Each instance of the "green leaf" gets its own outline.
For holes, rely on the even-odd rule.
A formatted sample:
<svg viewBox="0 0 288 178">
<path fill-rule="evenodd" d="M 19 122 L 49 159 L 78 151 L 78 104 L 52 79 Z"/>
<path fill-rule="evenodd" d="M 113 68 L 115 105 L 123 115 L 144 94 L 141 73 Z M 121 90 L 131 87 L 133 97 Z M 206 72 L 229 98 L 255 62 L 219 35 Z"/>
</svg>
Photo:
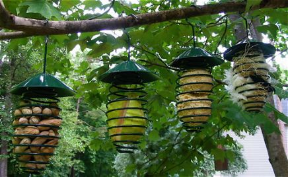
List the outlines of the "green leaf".
<svg viewBox="0 0 288 178">
<path fill-rule="evenodd" d="M 260 4 L 262 0 L 247 0 L 245 11 L 248 12 L 252 7 Z"/>
<path fill-rule="evenodd" d="M 275 90 L 275 94 L 281 99 L 283 99 L 288 98 L 288 91 L 283 89 L 284 88 L 277 87 L 279 86 L 274 86 Z"/>
<path fill-rule="evenodd" d="M 220 160 L 224 161 L 225 155 L 225 151 L 220 149 L 213 149 L 211 152 L 212 155 L 214 155 L 215 160 Z"/>
<path fill-rule="evenodd" d="M 73 6 L 75 6 L 80 3 L 80 0 L 61 0 L 60 2 L 60 6 L 62 11 L 66 11 L 70 10 Z"/>
<path fill-rule="evenodd" d="M 27 13 L 36 13 L 40 14 L 47 19 L 51 19 L 51 17 L 55 17 L 59 20 L 61 19 L 61 15 L 59 11 L 51 4 L 45 0 L 32 0 L 30 1 L 21 3 L 20 6 L 28 6 Z"/>
<path fill-rule="evenodd" d="M 278 119 L 279 119 L 288 124 L 288 117 L 284 114 L 279 111 L 269 103 L 266 103 L 265 108 L 264 106 L 264 110 L 272 112 L 270 111 L 273 111 L 277 120 Z"/>
<path fill-rule="evenodd" d="M 5 6 L 6 9 L 11 13 L 15 15 L 17 15 L 17 10 L 18 6 L 21 2 L 22 1 L 10 0 L 3 0 L 3 2 Z"/>
<path fill-rule="evenodd" d="M 258 26 L 257 29 L 259 32 L 269 34 L 275 39 L 277 36 L 278 30 L 279 30 L 277 26 L 274 24 L 268 24 L 270 25 L 266 25 Z"/>
<path fill-rule="evenodd" d="M 148 140 L 155 141 L 156 141 L 160 139 L 159 132 L 156 130 L 154 130 L 150 132 L 148 138 L 150 139 Z"/>
<path fill-rule="evenodd" d="M 89 56 L 94 57 L 98 57 L 104 54 L 108 54 L 114 50 L 114 47 L 110 44 L 112 43 L 101 43 L 103 44 L 95 45 L 93 46 L 93 50 L 88 53 Z"/>
<path fill-rule="evenodd" d="M 85 7 L 85 9 L 93 9 L 93 10 L 98 7 L 101 8 L 102 4 L 101 1 L 98 0 L 94 1 L 96 0 L 91 1 L 93 0 L 85 0 L 83 3 L 83 4 Z"/>
</svg>

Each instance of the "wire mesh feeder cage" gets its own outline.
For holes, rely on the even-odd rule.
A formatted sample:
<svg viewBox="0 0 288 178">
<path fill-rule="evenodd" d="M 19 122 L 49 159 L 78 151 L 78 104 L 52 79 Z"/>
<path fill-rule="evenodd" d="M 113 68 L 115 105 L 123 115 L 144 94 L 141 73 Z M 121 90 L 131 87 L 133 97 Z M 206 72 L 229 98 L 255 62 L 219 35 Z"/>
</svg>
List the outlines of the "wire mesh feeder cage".
<svg viewBox="0 0 288 178">
<path fill-rule="evenodd" d="M 13 123 L 14 133 L 12 136 L 12 143 L 14 147 L 13 152 L 17 157 L 21 169 L 22 169 L 26 172 L 37 174 L 44 170 L 47 164 L 49 164 L 50 157 L 54 155 L 54 151 L 58 144 L 58 139 L 60 139 L 58 131 L 60 127 L 62 120 L 59 116 L 61 110 L 58 105 L 59 100 L 57 97 L 73 96 L 75 92 L 57 79 L 51 75 L 42 73 L 44 74 L 39 74 L 21 83 L 12 89 L 11 93 L 17 95 L 21 95 L 21 100 L 16 108 L 14 112 L 14 119 Z"/>
<path fill-rule="evenodd" d="M 195 47 L 188 50 L 183 53 L 179 56 L 172 62 L 171 66 L 179 68 L 178 75 L 176 91 L 177 92 L 176 99 L 177 113 L 179 118 L 183 123 L 184 128 L 189 132 L 200 131 L 203 127 L 203 126 L 207 121 L 211 114 L 212 107 L 211 109 L 212 100 L 207 97 L 212 93 L 213 83 L 213 78 L 211 74 L 212 67 L 223 63 L 223 60 L 212 55 L 200 48 Z"/>
<path fill-rule="evenodd" d="M 108 132 L 110 137 L 118 152 L 123 153 L 133 153 L 133 149 L 137 149 L 137 144 L 141 142 L 139 141 L 144 134 L 148 123 L 147 114 L 147 109 L 144 108 L 144 106 L 147 102 L 144 97 L 145 97 L 147 92 L 143 91 L 144 87 L 144 83 L 152 82 L 158 79 L 157 77 L 141 65 L 140 65 L 133 61 L 129 60 L 121 63 L 106 72 L 99 77 L 102 82 L 110 83 L 112 84 L 109 89 L 110 94 L 108 95 L 107 112 L 106 111 L 107 118 Z"/>
<path fill-rule="evenodd" d="M 271 81 L 269 74 L 270 66 L 266 63 L 265 59 L 274 55 L 276 50 L 274 46 L 260 42 L 250 42 L 236 45 L 228 49 L 224 54 L 224 59 L 234 62 L 232 69 L 226 72 L 226 80 L 228 84 L 228 89 L 232 97 L 232 100 L 236 102 L 241 106 L 247 111 L 252 112 L 257 112 L 261 111 L 265 104 L 269 92 L 274 90 L 270 83 Z"/>
<path fill-rule="evenodd" d="M 216 171 L 222 171 L 229 170 L 229 163 L 227 158 L 226 157 L 222 160 L 218 160 L 214 158 L 214 166 Z M 216 147 L 219 149 L 224 151 L 225 153 L 226 156 L 226 150 L 224 146 L 220 144 Z"/>
</svg>

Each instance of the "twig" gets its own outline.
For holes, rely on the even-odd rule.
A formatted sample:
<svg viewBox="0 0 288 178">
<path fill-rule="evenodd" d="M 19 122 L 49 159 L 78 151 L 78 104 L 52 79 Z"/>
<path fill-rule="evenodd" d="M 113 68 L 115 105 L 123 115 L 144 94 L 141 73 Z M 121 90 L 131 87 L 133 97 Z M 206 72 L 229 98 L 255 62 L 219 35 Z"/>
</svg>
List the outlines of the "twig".
<svg viewBox="0 0 288 178">
<path fill-rule="evenodd" d="M 100 17 L 108 13 L 114 5 L 115 1 L 116 0 L 112 0 L 112 1 L 108 9 L 103 13 L 99 15 L 95 16 L 92 17 L 87 20 L 92 20 Z"/>
<path fill-rule="evenodd" d="M 215 22 L 214 22 L 207 24 L 207 27 L 211 25 L 214 25 L 212 26 L 223 24 L 223 22 L 219 23 L 222 19 L 226 17 L 227 19 L 228 15 L 227 14 L 223 16 L 222 16 Z M 224 21 L 224 23 L 225 23 L 225 22 Z"/>
<path fill-rule="evenodd" d="M 246 18 L 241 14 L 239 14 L 241 18 L 245 21 L 246 34 L 246 38 L 247 40 L 249 37 L 249 27 L 247 18 Z M 242 40 L 246 39 L 245 38 L 244 39 L 240 39 Z"/>
<path fill-rule="evenodd" d="M 228 18 L 226 15 L 225 22 L 225 28 L 220 40 L 218 43 L 214 52 L 215 55 L 216 53 L 218 48 L 226 34 L 228 25 Z"/>
<path fill-rule="evenodd" d="M 164 62 L 160 55 L 157 53 L 155 54 L 150 51 L 147 50 L 142 47 L 140 48 L 136 46 L 132 45 L 130 46 L 132 46 L 136 49 L 141 50 L 147 53 L 156 57 L 160 62 L 164 64 L 164 66 L 159 64 L 144 60 L 139 60 L 146 63 L 147 63 L 151 65 L 155 65 L 160 67 L 164 67 L 165 68 L 174 70 L 178 71 L 180 69 L 173 67 L 169 66 L 168 64 Z"/>
<path fill-rule="evenodd" d="M 214 133 L 205 139 L 202 143 L 197 146 L 199 147 L 196 147 L 193 149 L 191 151 L 187 156 L 188 157 L 181 162 L 173 166 L 170 166 L 172 167 L 166 169 L 166 172 L 171 170 L 175 168 L 176 167 L 180 166 L 181 165 L 188 160 L 193 152 L 194 151 L 196 150 L 201 146 L 208 140 L 218 133 L 220 131 L 225 128 L 228 124 L 227 122 L 226 124 L 222 126 L 219 130 L 216 130 L 218 131 Z"/>
<path fill-rule="evenodd" d="M 228 84 L 218 79 L 214 79 L 214 81 L 218 83 L 215 87 L 214 85 L 214 88 L 218 86 L 219 85 L 228 85 Z"/>
<path fill-rule="evenodd" d="M 176 141 L 178 138 L 183 129 L 183 127 L 181 127 L 181 129 L 178 133 L 174 140 L 175 143 L 172 145 L 171 146 L 169 153 L 170 152 L 171 152 L 174 147 L 178 144 Z M 163 165 L 164 164 L 167 162 L 168 158 L 169 157 L 166 157 L 156 170 L 160 170 L 160 169 Z M 163 167 L 160 172 L 161 173 L 164 168 L 165 167 Z"/>
</svg>

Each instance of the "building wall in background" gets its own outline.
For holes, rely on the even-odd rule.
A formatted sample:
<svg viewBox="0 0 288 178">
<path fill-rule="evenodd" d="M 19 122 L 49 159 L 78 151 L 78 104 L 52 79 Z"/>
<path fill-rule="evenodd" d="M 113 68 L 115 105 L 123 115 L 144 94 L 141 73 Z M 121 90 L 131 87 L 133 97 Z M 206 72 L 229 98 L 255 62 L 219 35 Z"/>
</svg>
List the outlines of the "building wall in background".
<svg viewBox="0 0 288 178">
<path fill-rule="evenodd" d="M 241 139 L 235 135 L 236 134 L 230 132 L 228 134 L 242 144 L 244 149 L 243 151 L 243 155 L 247 162 L 248 169 L 243 173 L 238 175 L 238 177 L 273 177 L 275 176 L 271 165 L 269 161 L 269 159 L 266 147 L 264 141 L 262 133 L 260 129 L 258 129 L 255 135 L 248 135 L 243 139 Z M 280 120 L 279 123 L 283 138 L 283 144 L 286 150 L 286 154 L 288 155 L 288 125 L 284 123 Z M 276 100 L 274 100 L 276 104 L 279 111 L 284 113 L 287 117 L 288 115 L 288 99 L 280 101 L 278 98 L 273 98 Z M 217 176 L 222 176 L 218 174 L 217 174 Z"/>
<path fill-rule="evenodd" d="M 248 168 L 244 173 L 238 175 L 238 177 L 273 177 L 275 176 L 271 165 L 269 161 L 269 159 L 266 147 L 264 141 L 262 133 L 260 129 L 258 129 L 255 135 L 248 135 L 243 139 L 241 139 L 232 133 L 229 135 L 231 136 L 235 139 L 241 144 L 243 145 L 243 155 L 246 160 Z"/>
</svg>

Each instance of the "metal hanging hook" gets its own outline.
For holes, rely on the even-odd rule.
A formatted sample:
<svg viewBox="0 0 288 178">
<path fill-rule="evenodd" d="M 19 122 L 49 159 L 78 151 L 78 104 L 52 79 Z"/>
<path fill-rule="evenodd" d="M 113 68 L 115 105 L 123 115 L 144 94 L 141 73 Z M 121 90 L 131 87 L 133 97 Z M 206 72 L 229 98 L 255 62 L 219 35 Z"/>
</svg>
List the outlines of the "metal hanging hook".
<svg viewBox="0 0 288 178">
<path fill-rule="evenodd" d="M 187 18 L 185 19 L 187 23 L 191 26 L 192 30 L 193 40 L 193 47 L 195 48 L 196 47 L 196 43 L 195 32 L 195 28 L 193 24 L 189 22 Z"/>
<path fill-rule="evenodd" d="M 124 32 L 127 37 L 128 53 L 128 60 L 130 60 L 131 54 L 130 55 L 131 52 L 131 48 L 130 50 L 131 44 L 131 39 L 129 34 L 126 29 L 127 28 L 124 28 Z"/>
<path fill-rule="evenodd" d="M 49 37 L 48 34 L 45 38 L 45 43 L 44 54 L 44 58 L 43 71 L 44 75 L 46 73 L 46 69 L 47 57 L 48 45 L 48 41 Z"/>
<path fill-rule="evenodd" d="M 46 72 L 46 68 L 47 58 L 48 44 L 49 37 L 48 34 L 45 38 L 45 43 L 44 54 L 44 58 L 43 71 L 44 75 Z M 46 21 L 44 24 L 44 26 L 47 26 L 48 22 L 47 18 Z"/>
</svg>

